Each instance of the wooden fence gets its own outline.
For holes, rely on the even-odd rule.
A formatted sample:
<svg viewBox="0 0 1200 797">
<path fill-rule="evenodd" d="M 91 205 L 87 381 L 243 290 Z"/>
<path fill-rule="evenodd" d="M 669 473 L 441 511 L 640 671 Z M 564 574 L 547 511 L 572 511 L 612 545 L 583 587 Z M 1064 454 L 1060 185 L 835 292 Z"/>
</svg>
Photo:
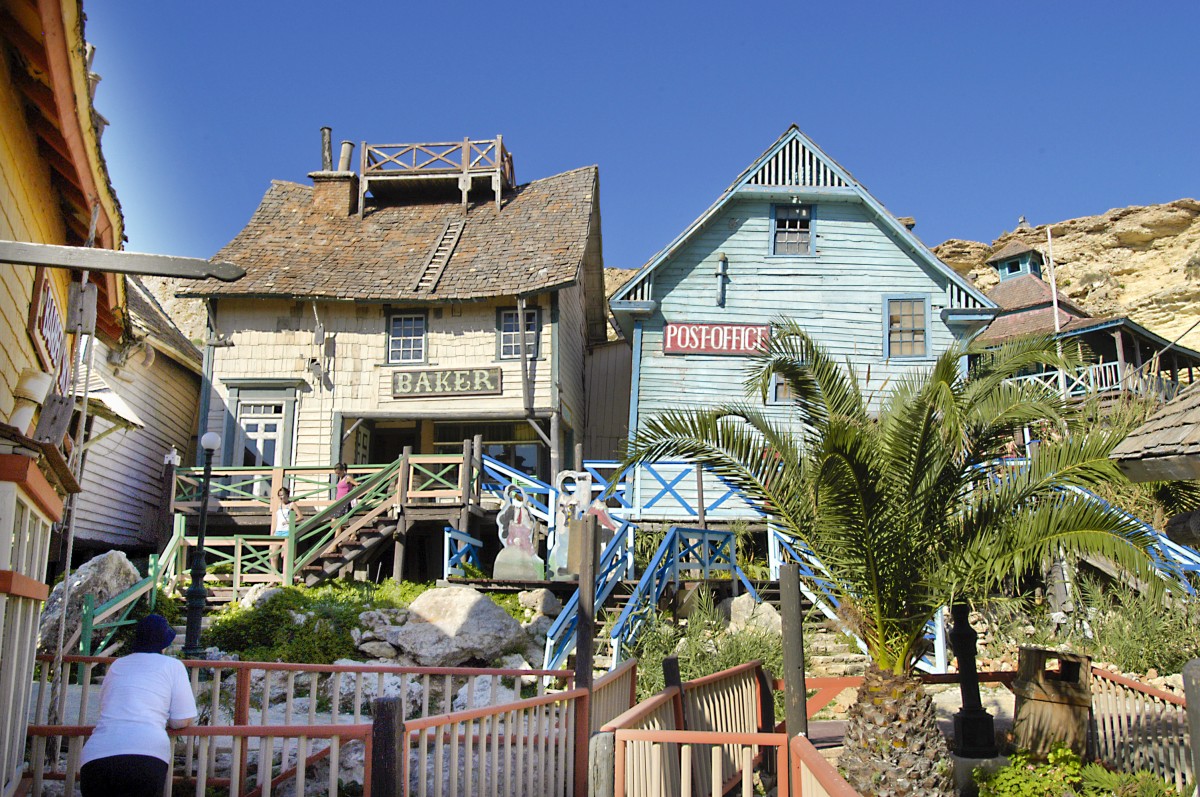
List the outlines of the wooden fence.
<svg viewBox="0 0 1200 797">
<path fill-rule="evenodd" d="M 1096 667 L 1092 668 L 1092 725 L 1089 737 L 1089 750 L 1096 758 L 1123 771 L 1149 770 L 1158 774 L 1181 794 L 1189 794 L 1194 783 L 1186 702 L 1182 698 Z"/>
</svg>

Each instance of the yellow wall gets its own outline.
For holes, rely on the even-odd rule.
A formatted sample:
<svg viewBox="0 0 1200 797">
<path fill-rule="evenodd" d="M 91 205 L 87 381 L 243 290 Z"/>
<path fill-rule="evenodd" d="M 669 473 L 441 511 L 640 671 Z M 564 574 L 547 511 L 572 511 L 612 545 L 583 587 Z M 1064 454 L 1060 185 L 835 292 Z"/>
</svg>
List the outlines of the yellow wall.
<svg viewBox="0 0 1200 797">
<path fill-rule="evenodd" d="M 8 59 L 0 57 L 0 239 L 58 244 L 65 242 L 57 195 L 50 183 L 49 168 L 39 156 L 35 137 L 28 127 L 23 104 L 13 85 Z M 34 268 L 0 263 L 0 421 L 6 421 L 13 408 L 13 389 L 23 368 L 41 366 L 27 329 L 28 314 L 34 281 Z M 69 272 L 59 269 L 48 270 L 61 306 L 65 308 Z"/>
</svg>

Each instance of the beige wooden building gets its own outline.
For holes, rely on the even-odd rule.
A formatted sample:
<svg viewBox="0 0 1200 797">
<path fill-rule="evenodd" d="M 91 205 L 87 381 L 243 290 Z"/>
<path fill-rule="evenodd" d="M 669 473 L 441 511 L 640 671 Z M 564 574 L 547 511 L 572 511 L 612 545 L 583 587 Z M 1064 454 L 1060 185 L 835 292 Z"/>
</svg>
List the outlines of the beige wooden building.
<svg viewBox="0 0 1200 797">
<path fill-rule="evenodd" d="M 348 143 L 336 172 L 327 148 L 325 169 L 311 174 L 312 184 L 274 181 L 247 226 L 215 256 L 245 268 L 247 276 L 235 284 L 201 285 L 185 295 L 203 298 L 209 307 L 210 340 L 205 353 L 205 375 L 211 385 L 200 431 L 217 430 L 223 442 L 217 465 L 319 465 L 391 462 L 408 446 L 415 453 L 459 452 L 464 439 L 482 435 L 485 453 L 543 479 L 569 460 L 586 424 L 585 375 L 589 347 L 607 338 L 597 169 L 589 166 L 517 186 L 510 155 L 499 139 L 438 144 L 361 146 L 357 172 L 351 169 Z"/>
</svg>

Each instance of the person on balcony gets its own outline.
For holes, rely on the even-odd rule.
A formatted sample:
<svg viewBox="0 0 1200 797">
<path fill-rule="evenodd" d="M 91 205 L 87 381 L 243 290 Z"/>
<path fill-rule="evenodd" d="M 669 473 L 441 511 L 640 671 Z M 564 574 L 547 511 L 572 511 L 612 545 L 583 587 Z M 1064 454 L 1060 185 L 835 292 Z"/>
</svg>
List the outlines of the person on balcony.
<svg viewBox="0 0 1200 797">
<path fill-rule="evenodd" d="M 334 471 L 337 481 L 335 491 L 335 503 L 342 501 L 351 491 L 355 487 L 357 486 L 357 482 L 348 474 L 346 465 L 343 461 L 335 466 Z M 344 505 L 339 506 L 335 511 L 335 516 L 340 518 L 349 513 L 351 509 L 351 503 L 347 501 Z"/>
<path fill-rule="evenodd" d="M 133 797 L 159 797 L 163 792 L 172 757 L 172 745 L 165 729 L 187 727 L 193 723 L 198 713 L 185 666 L 180 660 L 162 654 L 177 635 L 162 615 L 150 614 L 138 621 L 131 653 L 112 662 L 104 678 L 100 696 L 100 717 L 81 754 L 80 784 L 83 797 L 99 797 L 118 794 Z"/>
</svg>

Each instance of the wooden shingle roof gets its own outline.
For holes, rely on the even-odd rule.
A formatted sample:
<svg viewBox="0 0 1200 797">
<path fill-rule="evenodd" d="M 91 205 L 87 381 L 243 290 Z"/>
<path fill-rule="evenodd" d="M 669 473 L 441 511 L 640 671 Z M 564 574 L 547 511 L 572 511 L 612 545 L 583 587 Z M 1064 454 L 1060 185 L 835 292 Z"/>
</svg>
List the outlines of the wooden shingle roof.
<svg viewBox="0 0 1200 797">
<path fill-rule="evenodd" d="M 533 293 L 563 287 L 576 281 L 588 244 L 598 180 L 598 169 L 594 165 L 528 183 L 506 194 L 502 210 L 487 202 L 474 205 L 464 214 L 456 201 L 429 201 L 369 207 L 364 215 L 332 216 L 313 207 L 313 187 L 275 180 L 245 228 L 214 256 L 245 268 L 247 276 L 232 284 L 201 283 L 189 288 L 188 296 L 240 296 L 371 301 L 441 302 Z M 465 225 L 434 291 L 415 291 L 433 248 L 450 221 L 465 219 Z"/>
<path fill-rule="evenodd" d="M 1111 456 L 1131 479 L 1138 481 L 1200 479 L 1200 390 L 1195 385 L 1190 387 L 1149 418 L 1144 424 L 1129 435 L 1113 452 Z"/>
</svg>

